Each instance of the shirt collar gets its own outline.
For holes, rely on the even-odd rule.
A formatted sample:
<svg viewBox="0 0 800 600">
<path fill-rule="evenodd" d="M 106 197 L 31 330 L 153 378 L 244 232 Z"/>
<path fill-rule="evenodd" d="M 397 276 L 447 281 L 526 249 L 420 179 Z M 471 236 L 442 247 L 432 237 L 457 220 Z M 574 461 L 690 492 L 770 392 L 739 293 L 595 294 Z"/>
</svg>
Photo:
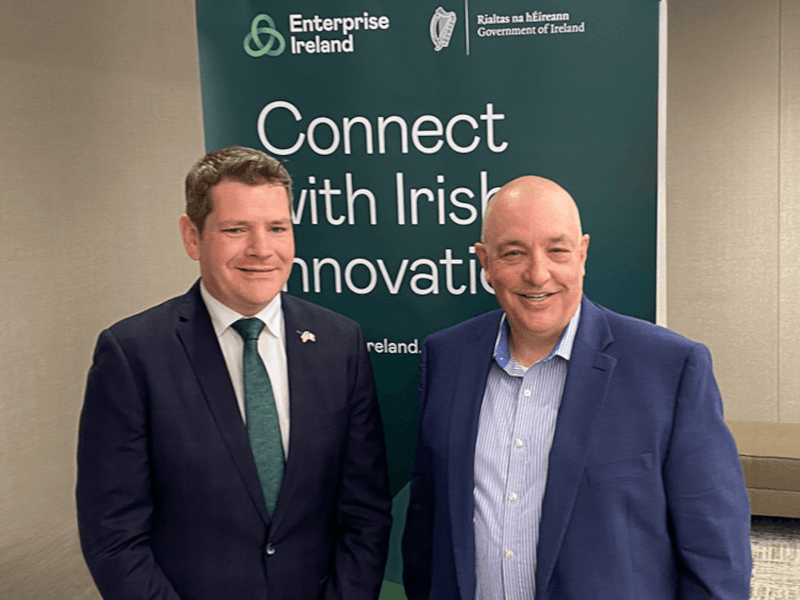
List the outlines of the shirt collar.
<svg viewBox="0 0 800 600">
<path fill-rule="evenodd" d="M 236 321 L 243 318 L 248 318 L 225 305 L 210 294 L 201 280 L 200 285 L 200 292 L 210 315 L 215 334 L 219 337 Z M 281 321 L 282 307 L 281 296 L 279 292 L 265 308 L 253 316 L 265 322 L 265 331 L 275 337 L 281 338 Z"/>
<path fill-rule="evenodd" d="M 562 333 L 556 345 L 549 355 L 540 362 L 549 360 L 554 356 L 560 356 L 569 362 L 580 318 L 581 308 L 581 303 L 578 308 L 567 326 Z M 512 358 L 509 346 L 509 341 L 510 329 L 505 312 L 501 319 L 496 340 L 494 352 L 494 359 L 501 368 L 506 369 L 509 362 Z"/>
</svg>

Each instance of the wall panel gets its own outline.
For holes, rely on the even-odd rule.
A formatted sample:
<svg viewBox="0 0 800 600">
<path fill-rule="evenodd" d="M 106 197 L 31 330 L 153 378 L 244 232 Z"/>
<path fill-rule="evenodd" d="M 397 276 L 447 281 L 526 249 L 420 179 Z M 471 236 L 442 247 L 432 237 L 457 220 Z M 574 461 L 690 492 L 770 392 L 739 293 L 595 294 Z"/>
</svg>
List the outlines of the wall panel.
<svg viewBox="0 0 800 600">
<path fill-rule="evenodd" d="M 779 420 L 785 422 L 800 423 L 800 0 L 782 0 L 780 36 L 781 45 L 780 64 L 780 227 L 780 382 L 779 390 L 780 400 Z"/>
<path fill-rule="evenodd" d="M 78 544 L 74 502 L 76 425 L 93 346 L 101 329 L 119 319 L 186 290 L 196 276 L 196 267 L 183 253 L 177 226 L 183 203 L 182 177 L 203 149 L 194 1 L 137 0 L 133 2 L 40 0 L 34 3 L 6 3 L 0 23 L 0 130 L 2 134 L 0 189 L 0 331 L 4 334 L 0 350 L 0 535 L 0 597 L 12 600 L 86 600 L 99 598 L 83 561 Z"/>
<path fill-rule="evenodd" d="M 693 2 L 685 0 L 669 1 L 668 51 L 667 188 L 667 321 L 670 328 L 710 346 L 723 395 L 727 418 L 742 420 L 777 420 L 779 411 L 777 354 L 779 325 L 778 271 L 779 43 L 779 0 Z"/>
</svg>

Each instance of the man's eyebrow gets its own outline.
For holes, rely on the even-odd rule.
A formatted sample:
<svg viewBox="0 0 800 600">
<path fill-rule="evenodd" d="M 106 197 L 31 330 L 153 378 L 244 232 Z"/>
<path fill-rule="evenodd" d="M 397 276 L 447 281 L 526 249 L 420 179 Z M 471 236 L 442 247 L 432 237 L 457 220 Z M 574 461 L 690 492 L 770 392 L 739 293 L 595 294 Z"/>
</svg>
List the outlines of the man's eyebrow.
<svg viewBox="0 0 800 600">
<path fill-rule="evenodd" d="M 222 221 L 218 223 L 218 227 L 223 227 L 239 226 L 248 225 L 253 222 L 245 219 L 229 219 L 231 220 Z M 287 217 L 283 218 L 278 218 L 267 221 L 270 225 L 279 224 L 283 224 L 290 223 L 291 219 Z"/>
<path fill-rule="evenodd" d="M 566 234 L 561 234 L 559 235 L 550 237 L 547 241 L 550 244 L 555 244 L 564 243 L 573 246 L 575 245 L 574 239 L 570 236 Z M 502 239 L 498 241 L 498 246 L 523 246 L 525 245 L 523 241 L 511 238 L 513 239 Z"/>
<path fill-rule="evenodd" d="M 573 246 L 576 244 L 575 243 L 571 236 L 566 235 L 568 234 L 562 234 L 557 236 L 551 237 L 549 240 L 550 243 L 565 243 L 569 244 Z"/>
</svg>

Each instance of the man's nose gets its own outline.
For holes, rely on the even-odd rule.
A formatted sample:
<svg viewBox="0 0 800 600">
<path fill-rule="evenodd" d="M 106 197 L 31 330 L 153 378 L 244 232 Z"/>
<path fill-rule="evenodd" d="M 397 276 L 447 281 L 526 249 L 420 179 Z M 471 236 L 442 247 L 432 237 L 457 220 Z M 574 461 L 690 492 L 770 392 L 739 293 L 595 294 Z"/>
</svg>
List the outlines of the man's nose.
<svg viewBox="0 0 800 600">
<path fill-rule="evenodd" d="M 536 287 L 544 286 L 550 277 L 549 270 L 545 256 L 534 255 L 529 258 L 529 263 L 524 273 L 526 280 L 531 284 Z"/>
<path fill-rule="evenodd" d="M 249 256 L 260 257 L 266 257 L 273 253 L 273 246 L 270 239 L 269 232 L 257 229 L 250 232 L 248 242 L 247 253 Z"/>
</svg>

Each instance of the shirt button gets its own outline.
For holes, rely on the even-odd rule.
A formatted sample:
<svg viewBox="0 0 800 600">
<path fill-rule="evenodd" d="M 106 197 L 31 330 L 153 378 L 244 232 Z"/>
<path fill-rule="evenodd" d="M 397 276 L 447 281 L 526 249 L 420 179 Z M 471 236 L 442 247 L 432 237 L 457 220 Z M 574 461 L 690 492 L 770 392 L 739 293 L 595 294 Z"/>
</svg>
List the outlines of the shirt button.
<svg viewBox="0 0 800 600">
<path fill-rule="evenodd" d="M 514 553 L 512 550 L 508 549 L 509 550 L 505 550 L 504 555 L 507 558 L 512 558 L 514 557 Z"/>
<path fill-rule="evenodd" d="M 523 440 L 521 439 L 516 439 L 515 442 L 515 446 L 518 447 L 522 447 L 523 445 Z"/>
<path fill-rule="evenodd" d="M 276 551 L 274 546 L 271 543 L 266 545 L 266 554 L 270 556 L 274 555 Z"/>
<path fill-rule="evenodd" d="M 529 389 L 525 389 L 523 393 L 524 396 L 526 397 L 530 397 L 531 395 L 531 390 Z"/>
<path fill-rule="evenodd" d="M 513 502 L 517 500 L 517 494 L 512 492 L 512 493 L 509 494 L 509 500 Z"/>
</svg>

